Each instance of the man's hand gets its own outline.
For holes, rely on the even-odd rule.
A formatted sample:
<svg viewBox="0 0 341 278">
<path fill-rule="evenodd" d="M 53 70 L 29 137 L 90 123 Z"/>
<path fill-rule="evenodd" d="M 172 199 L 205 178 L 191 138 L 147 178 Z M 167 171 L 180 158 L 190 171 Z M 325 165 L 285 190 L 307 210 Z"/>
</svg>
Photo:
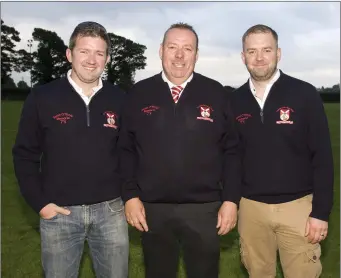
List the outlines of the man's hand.
<svg viewBox="0 0 341 278">
<path fill-rule="evenodd" d="M 68 215 L 71 213 L 70 210 L 64 208 L 56 205 L 57 204 L 51 203 L 50 203 L 41 209 L 39 213 L 42 219 L 48 220 L 52 218 L 58 214 Z"/>
<path fill-rule="evenodd" d="M 306 222 L 305 236 L 309 237 L 308 238 L 308 241 L 313 244 L 317 243 L 323 240 L 327 237 L 328 231 L 328 222 L 321 220 L 315 218 L 309 217 L 307 223 Z"/>
<path fill-rule="evenodd" d="M 142 232 L 144 231 L 148 232 L 148 228 L 146 220 L 145 210 L 143 204 L 140 200 L 139 198 L 132 198 L 125 203 L 125 213 L 127 221 L 129 224 L 137 229 Z"/>
<path fill-rule="evenodd" d="M 224 201 L 218 212 L 218 219 L 216 228 L 220 228 L 218 232 L 218 235 L 224 235 L 226 234 L 236 226 L 237 218 L 237 206 L 235 203 L 228 201 Z"/>
</svg>

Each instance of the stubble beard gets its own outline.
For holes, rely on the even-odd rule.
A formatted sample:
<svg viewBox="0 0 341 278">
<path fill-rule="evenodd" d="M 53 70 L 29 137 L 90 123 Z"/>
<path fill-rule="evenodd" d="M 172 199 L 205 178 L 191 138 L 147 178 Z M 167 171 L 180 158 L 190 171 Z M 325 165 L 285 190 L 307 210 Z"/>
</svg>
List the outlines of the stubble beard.
<svg viewBox="0 0 341 278">
<path fill-rule="evenodd" d="M 270 79 L 276 71 L 277 69 L 277 63 L 270 67 L 265 70 L 261 71 L 253 69 L 252 69 L 248 67 L 247 68 L 253 80 L 254 79 L 256 81 L 266 81 Z"/>
</svg>

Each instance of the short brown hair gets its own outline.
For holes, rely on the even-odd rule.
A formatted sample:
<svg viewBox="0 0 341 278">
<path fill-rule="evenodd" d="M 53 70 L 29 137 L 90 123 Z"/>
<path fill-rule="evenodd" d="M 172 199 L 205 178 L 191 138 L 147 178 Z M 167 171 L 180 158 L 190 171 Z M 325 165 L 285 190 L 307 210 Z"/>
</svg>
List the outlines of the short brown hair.
<svg viewBox="0 0 341 278">
<path fill-rule="evenodd" d="M 198 36 L 196 32 L 192 26 L 186 23 L 179 22 L 179 23 L 172 24 L 166 31 L 163 38 L 162 44 L 164 44 L 167 34 L 171 29 L 183 29 L 191 31 L 195 36 L 196 38 L 196 50 L 198 50 L 199 40 Z"/>
<path fill-rule="evenodd" d="M 247 35 L 248 37 L 250 34 L 267 33 L 271 33 L 273 36 L 276 42 L 277 48 L 278 46 L 278 34 L 271 28 L 265 25 L 259 24 L 258 24 L 249 28 L 244 34 L 242 38 L 243 48 L 244 46 Z"/>
<path fill-rule="evenodd" d="M 106 42 L 107 46 L 107 55 L 109 55 L 111 46 L 110 39 L 105 28 L 100 24 L 95 22 L 87 21 L 81 23 L 77 25 L 72 34 L 69 41 L 69 50 L 73 50 L 76 44 L 76 41 L 78 37 L 99 37 L 103 39 Z"/>
</svg>

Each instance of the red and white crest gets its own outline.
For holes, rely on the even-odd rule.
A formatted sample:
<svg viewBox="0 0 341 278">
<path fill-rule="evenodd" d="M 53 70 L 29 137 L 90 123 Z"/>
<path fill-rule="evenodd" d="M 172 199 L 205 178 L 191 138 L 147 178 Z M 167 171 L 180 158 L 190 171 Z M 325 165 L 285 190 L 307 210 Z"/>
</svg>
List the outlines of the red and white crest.
<svg viewBox="0 0 341 278">
<path fill-rule="evenodd" d="M 280 119 L 283 121 L 288 121 L 290 117 L 290 110 L 288 109 L 286 110 L 280 109 Z"/>
<path fill-rule="evenodd" d="M 197 119 L 203 120 L 207 120 L 213 122 L 213 120 L 214 119 L 210 118 L 213 111 L 213 110 L 210 106 L 206 105 L 199 105 L 198 108 L 200 109 L 200 113 L 201 117 L 197 117 Z"/>
<path fill-rule="evenodd" d="M 113 112 L 111 111 L 107 111 L 103 113 L 106 116 L 107 124 L 104 124 L 105 127 L 109 127 L 117 129 L 117 126 L 115 124 L 117 119 L 117 115 Z"/>
<path fill-rule="evenodd" d="M 280 121 L 276 121 L 276 124 L 293 124 L 293 121 L 290 121 L 291 112 L 295 112 L 294 111 L 292 108 L 288 107 L 282 107 L 276 110 L 280 113 L 279 118 L 280 116 Z"/>
<path fill-rule="evenodd" d="M 202 117 L 206 118 L 210 117 L 211 113 L 211 109 L 210 107 L 200 106 L 200 113 Z"/>
</svg>

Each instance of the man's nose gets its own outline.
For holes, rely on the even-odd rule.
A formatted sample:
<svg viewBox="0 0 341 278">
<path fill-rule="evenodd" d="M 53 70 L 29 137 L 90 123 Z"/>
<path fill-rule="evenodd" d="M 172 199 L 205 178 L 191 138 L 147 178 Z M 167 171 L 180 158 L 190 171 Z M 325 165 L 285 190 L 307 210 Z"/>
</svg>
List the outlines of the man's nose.
<svg viewBox="0 0 341 278">
<path fill-rule="evenodd" d="M 175 54 L 175 57 L 178 58 L 182 58 L 184 55 L 183 50 L 179 49 L 178 49 Z"/>
<path fill-rule="evenodd" d="M 88 57 L 87 62 L 90 64 L 95 64 L 96 63 L 95 54 L 89 54 Z"/>
<path fill-rule="evenodd" d="M 263 60 L 263 54 L 260 50 L 260 52 L 257 52 L 256 57 L 257 60 Z"/>
</svg>

